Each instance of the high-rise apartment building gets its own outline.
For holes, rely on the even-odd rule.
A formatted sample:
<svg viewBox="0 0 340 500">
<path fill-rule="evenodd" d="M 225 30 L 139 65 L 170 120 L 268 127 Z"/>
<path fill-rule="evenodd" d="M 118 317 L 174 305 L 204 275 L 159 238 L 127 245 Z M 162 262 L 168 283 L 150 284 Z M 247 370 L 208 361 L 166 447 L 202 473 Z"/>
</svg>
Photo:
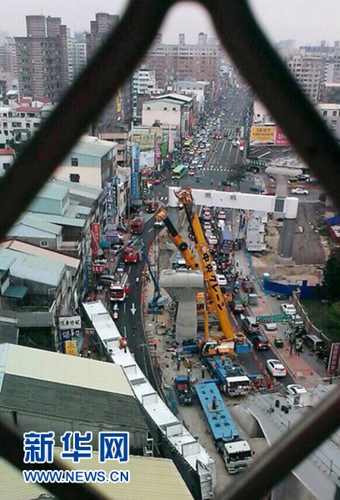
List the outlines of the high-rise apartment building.
<svg viewBox="0 0 340 500">
<path fill-rule="evenodd" d="M 119 16 L 100 12 L 95 15 L 96 19 L 90 22 L 90 33 L 86 33 L 86 37 L 87 55 L 89 58 L 92 54 L 107 35 L 110 30 L 119 22 Z"/>
<path fill-rule="evenodd" d="M 157 87 L 166 88 L 166 84 L 171 84 L 177 81 L 189 80 L 204 81 L 217 81 L 219 74 L 219 67 L 221 52 L 218 42 L 214 39 L 210 40 L 205 33 L 198 33 L 198 44 L 186 44 L 184 34 L 179 34 L 179 44 L 163 44 L 161 34 L 158 34 L 145 60 L 149 68 L 155 70 Z"/>
<path fill-rule="evenodd" d="M 296 79 L 313 102 L 318 102 L 320 97 L 321 85 L 323 81 L 323 57 L 306 55 L 300 53 L 290 57 L 287 62 L 289 67 Z"/>
<path fill-rule="evenodd" d="M 61 24 L 61 18 L 57 18 L 41 16 L 26 16 L 27 37 L 15 37 L 16 51 L 17 73 L 20 96 L 29 96 L 34 98 L 43 97 L 47 97 L 52 101 L 57 101 L 68 84 L 67 43 L 67 30 L 66 26 Z"/>
<path fill-rule="evenodd" d="M 68 70 L 68 74 L 69 84 L 73 81 L 82 69 L 86 66 L 87 58 L 86 45 L 85 41 L 79 41 L 75 38 L 67 38 L 67 48 Z"/>
<path fill-rule="evenodd" d="M 98 121 L 97 128 L 100 132 L 111 132 L 117 128 L 117 126 L 125 122 L 130 122 L 132 118 L 132 77 L 129 77 L 125 84 L 121 87 L 116 95 L 105 109 Z M 86 36 L 86 42 L 87 58 L 89 59 L 98 46 L 103 42 L 108 33 L 119 21 L 119 16 L 100 12 L 102 13 L 96 13 L 95 20 L 90 22 L 90 32 Z M 99 78 L 105 77 L 105 75 L 98 75 Z"/>
</svg>

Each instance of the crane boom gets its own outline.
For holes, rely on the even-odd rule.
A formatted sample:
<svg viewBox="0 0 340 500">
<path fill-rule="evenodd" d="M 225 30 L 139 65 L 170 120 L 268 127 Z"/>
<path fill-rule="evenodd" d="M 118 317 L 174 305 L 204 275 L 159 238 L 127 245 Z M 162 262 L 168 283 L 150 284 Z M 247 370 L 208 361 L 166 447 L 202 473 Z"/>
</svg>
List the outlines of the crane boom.
<svg viewBox="0 0 340 500">
<path fill-rule="evenodd" d="M 188 220 L 192 228 L 195 237 L 196 249 L 200 262 L 209 297 L 213 300 L 214 306 L 224 337 L 229 340 L 234 339 L 235 335 L 234 331 L 229 319 L 223 294 L 220 288 L 215 271 L 212 264 L 212 260 L 208 244 L 207 243 L 196 211 L 195 210 L 191 216 L 188 208 L 194 204 L 190 187 L 174 193 L 181 202 L 185 208 Z"/>
</svg>

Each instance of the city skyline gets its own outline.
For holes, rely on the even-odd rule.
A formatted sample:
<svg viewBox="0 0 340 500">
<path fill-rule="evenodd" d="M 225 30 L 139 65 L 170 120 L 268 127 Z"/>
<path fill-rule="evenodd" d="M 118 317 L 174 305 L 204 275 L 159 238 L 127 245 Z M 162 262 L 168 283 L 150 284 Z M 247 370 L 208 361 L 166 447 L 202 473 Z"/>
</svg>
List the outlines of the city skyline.
<svg viewBox="0 0 340 500">
<path fill-rule="evenodd" d="M 297 45 L 318 45 L 322 39 L 332 45 L 335 40 L 340 39 L 340 34 L 337 22 L 337 13 L 340 13 L 340 6 L 337 0 L 329 0 L 325 10 L 320 0 L 286 0 L 283 9 L 280 0 L 272 0 L 268 6 L 268 0 L 251 0 L 249 3 L 262 27 L 273 43 L 286 39 L 294 39 Z M 126 0 L 100 0 L 94 8 L 91 0 L 83 0 L 79 10 L 79 3 L 71 0 L 67 2 L 61 1 L 54 5 L 44 0 L 15 0 L 3 4 L 2 9 L 2 23 L 0 23 L 0 31 L 6 32 L 10 36 L 26 36 L 25 15 L 40 15 L 61 17 L 62 23 L 67 25 L 73 36 L 73 32 L 90 31 L 90 21 L 94 19 L 96 12 L 105 12 L 122 15 L 127 4 Z M 177 43 L 179 33 L 186 33 L 186 43 L 196 43 L 198 33 L 202 31 L 212 38 L 216 36 L 213 25 L 204 9 L 198 5 L 192 4 L 179 4 L 171 10 L 160 30 L 165 43 Z M 190 19 L 190 27 L 188 27 L 188 19 Z"/>
</svg>

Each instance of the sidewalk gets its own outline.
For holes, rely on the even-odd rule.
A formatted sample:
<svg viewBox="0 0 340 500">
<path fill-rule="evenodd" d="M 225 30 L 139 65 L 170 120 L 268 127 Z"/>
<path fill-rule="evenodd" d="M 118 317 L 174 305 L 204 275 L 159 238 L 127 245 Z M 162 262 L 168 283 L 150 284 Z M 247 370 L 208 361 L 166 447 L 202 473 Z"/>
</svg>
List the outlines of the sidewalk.
<svg viewBox="0 0 340 500">
<path fill-rule="evenodd" d="M 284 330 L 287 328 L 285 324 L 278 324 L 278 331 L 270 332 L 266 331 L 262 325 L 260 328 L 262 333 L 267 337 L 271 344 L 272 351 L 281 359 L 293 378 L 307 388 L 312 388 L 321 383 L 322 383 L 322 378 L 306 361 L 302 356 L 295 353 L 294 350 L 290 355 L 290 346 L 287 339 L 284 334 Z M 247 306 L 252 316 L 275 314 L 279 313 L 277 301 L 265 294 L 256 281 L 255 288 L 258 298 L 258 305 L 254 306 Z M 235 260 L 239 261 L 239 265 L 243 270 L 243 275 L 250 274 L 250 270 L 248 262 L 243 250 L 241 250 L 235 253 Z M 284 342 L 284 347 L 279 349 L 274 346 L 274 341 L 275 337 L 281 338 Z"/>
</svg>

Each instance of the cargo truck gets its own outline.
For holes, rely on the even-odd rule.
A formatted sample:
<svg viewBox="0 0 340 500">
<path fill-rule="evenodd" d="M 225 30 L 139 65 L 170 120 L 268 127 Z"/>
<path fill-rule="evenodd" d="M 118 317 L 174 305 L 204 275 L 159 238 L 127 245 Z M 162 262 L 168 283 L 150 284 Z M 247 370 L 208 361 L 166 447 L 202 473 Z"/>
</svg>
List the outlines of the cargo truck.
<svg viewBox="0 0 340 500">
<path fill-rule="evenodd" d="M 243 470 L 249 466 L 252 460 L 252 451 L 247 441 L 240 438 L 238 430 L 228 410 L 216 385 L 213 381 L 201 384 L 197 384 L 195 387 L 198 399 L 204 412 L 206 418 L 217 449 L 222 456 L 226 467 L 230 474 L 234 474 Z"/>
</svg>

